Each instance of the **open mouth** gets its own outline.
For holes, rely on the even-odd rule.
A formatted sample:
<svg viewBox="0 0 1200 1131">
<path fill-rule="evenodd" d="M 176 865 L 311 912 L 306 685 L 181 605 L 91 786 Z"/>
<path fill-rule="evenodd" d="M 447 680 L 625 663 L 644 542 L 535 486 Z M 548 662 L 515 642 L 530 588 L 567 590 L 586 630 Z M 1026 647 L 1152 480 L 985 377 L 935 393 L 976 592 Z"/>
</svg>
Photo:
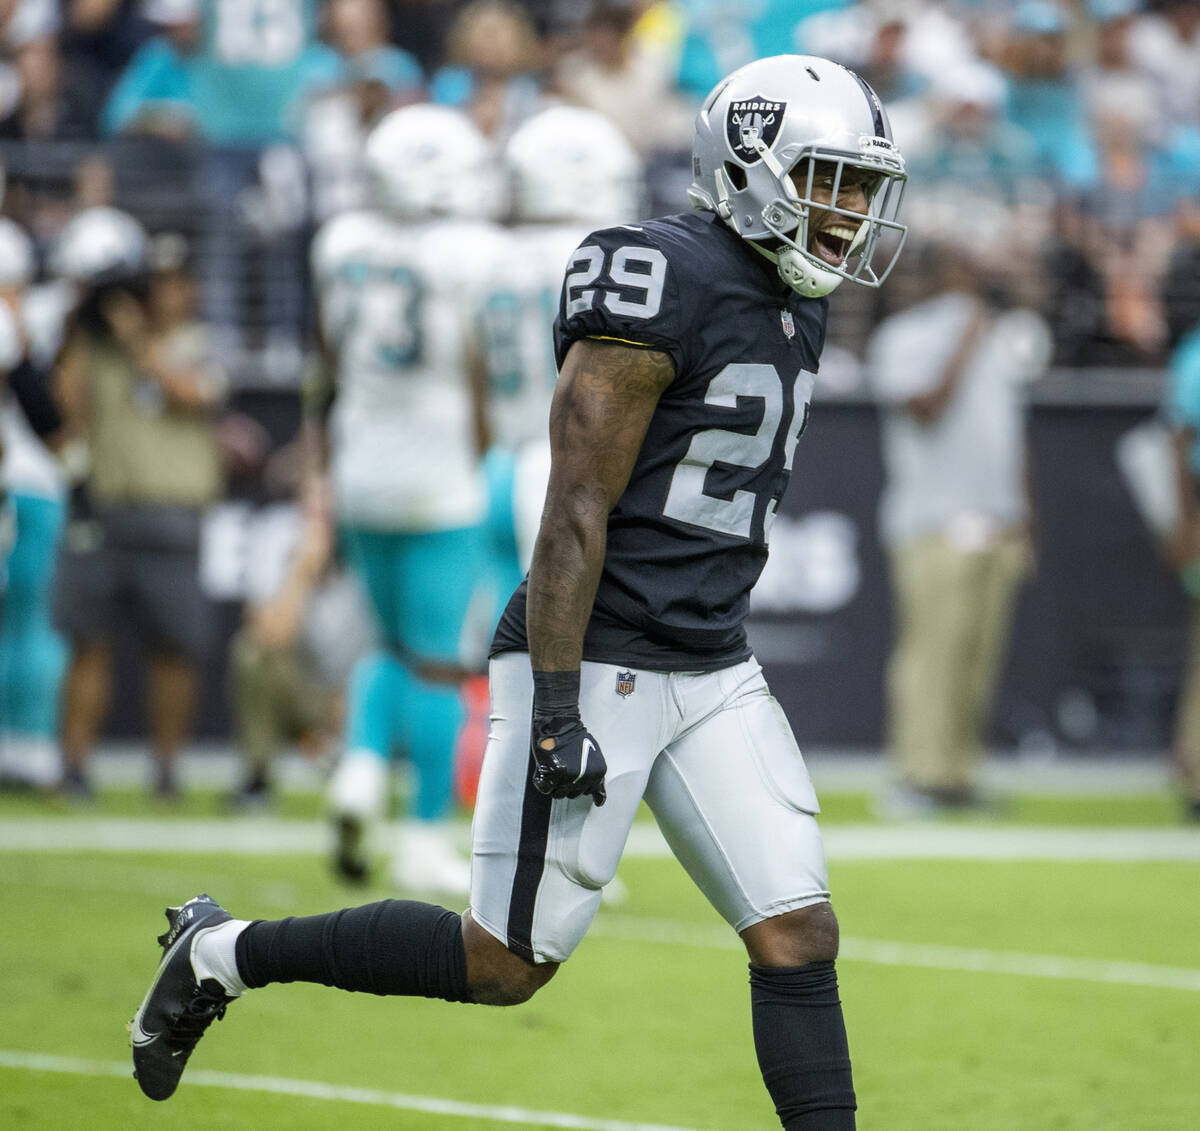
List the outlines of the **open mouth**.
<svg viewBox="0 0 1200 1131">
<path fill-rule="evenodd" d="M 810 250 L 822 260 L 836 267 L 842 266 L 849 250 L 858 233 L 855 227 L 843 224 L 833 224 L 829 228 L 813 233 L 810 243 Z"/>
</svg>

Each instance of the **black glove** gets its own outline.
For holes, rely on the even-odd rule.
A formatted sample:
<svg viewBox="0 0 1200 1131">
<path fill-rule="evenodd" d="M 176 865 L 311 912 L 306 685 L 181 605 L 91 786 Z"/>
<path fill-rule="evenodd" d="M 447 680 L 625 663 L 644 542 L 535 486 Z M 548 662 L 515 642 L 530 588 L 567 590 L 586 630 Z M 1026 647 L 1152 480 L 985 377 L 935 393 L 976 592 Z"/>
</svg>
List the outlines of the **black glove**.
<svg viewBox="0 0 1200 1131">
<path fill-rule="evenodd" d="M 555 798 L 575 798 L 589 793 L 598 807 L 606 802 L 604 782 L 607 767 L 598 743 L 583 725 L 578 706 L 579 676 L 577 672 L 534 672 L 534 694 L 531 733 L 531 752 L 534 762 L 532 781 L 537 791 Z"/>
</svg>

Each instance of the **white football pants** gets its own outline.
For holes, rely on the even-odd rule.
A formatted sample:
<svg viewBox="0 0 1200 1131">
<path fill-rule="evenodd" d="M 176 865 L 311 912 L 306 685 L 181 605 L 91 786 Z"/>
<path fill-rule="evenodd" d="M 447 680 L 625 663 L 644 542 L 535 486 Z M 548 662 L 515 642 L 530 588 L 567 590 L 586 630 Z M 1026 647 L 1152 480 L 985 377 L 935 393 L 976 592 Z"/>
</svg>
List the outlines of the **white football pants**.
<svg viewBox="0 0 1200 1131">
<path fill-rule="evenodd" d="M 715 672 L 664 673 L 586 662 L 582 665 L 581 714 L 607 761 L 607 804 L 598 808 L 590 797 L 553 800 L 529 785 L 532 678 L 528 654 L 508 653 L 491 660 L 491 724 L 473 823 L 471 906 L 473 919 L 516 953 L 537 962 L 566 960 L 584 936 L 600 904 L 602 887 L 613 879 L 640 801 L 647 801 L 671 849 L 719 913 L 737 932 L 761 920 L 829 899 L 823 847 L 815 816 L 819 809 L 813 786 L 782 708 L 771 696 L 755 659 Z"/>
</svg>

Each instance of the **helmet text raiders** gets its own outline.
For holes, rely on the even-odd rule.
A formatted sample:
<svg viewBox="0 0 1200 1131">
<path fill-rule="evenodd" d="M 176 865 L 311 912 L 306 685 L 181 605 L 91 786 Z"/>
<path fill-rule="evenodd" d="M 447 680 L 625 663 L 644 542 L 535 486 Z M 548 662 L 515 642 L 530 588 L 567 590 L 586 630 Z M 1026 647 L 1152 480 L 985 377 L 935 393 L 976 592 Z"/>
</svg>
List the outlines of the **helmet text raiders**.
<svg viewBox="0 0 1200 1131">
<path fill-rule="evenodd" d="M 903 158 L 895 145 L 887 115 L 873 89 L 848 68 L 815 56 L 780 55 L 751 62 L 726 78 L 706 98 L 696 118 L 693 148 L 693 181 L 688 194 L 695 207 L 714 211 L 745 240 L 777 265 L 781 277 L 795 291 L 810 298 L 826 295 L 845 279 L 876 288 L 887 276 L 899 255 L 907 229 L 897 218 L 906 176 Z"/>
</svg>

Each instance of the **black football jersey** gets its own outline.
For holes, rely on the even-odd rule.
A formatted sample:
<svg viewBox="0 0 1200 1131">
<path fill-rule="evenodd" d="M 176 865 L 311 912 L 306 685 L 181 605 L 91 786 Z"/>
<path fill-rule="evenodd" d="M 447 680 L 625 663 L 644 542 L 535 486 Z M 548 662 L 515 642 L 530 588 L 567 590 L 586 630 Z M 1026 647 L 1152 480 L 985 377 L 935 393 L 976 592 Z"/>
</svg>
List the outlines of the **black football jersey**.
<svg viewBox="0 0 1200 1131">
<path fill-rule="evenodd" d="M 765 564 L 770 524 L 789 477 L 795 444 L 806 422 L 813 381 L 825 335 L 827 301 L 803 298 L 784 286 L 772 265 L 708 212 L 695 212 L 594 232 L 570 258 L 553 335 L 560 368 L 572 343 L 583 338 L 614 339 L 660 349 L 674 359 L 676 375 L 657 405 L 628 484 L 608 520 L 606 558 L 584 644 L 584 659 L 656 670 L 709 670 L 740 662 L 750 654 L 744 627 L 750 592 Z M 491 654 L 526 648 L 524 583 L 511 599 L 497 630 Z"/>
</svg>

